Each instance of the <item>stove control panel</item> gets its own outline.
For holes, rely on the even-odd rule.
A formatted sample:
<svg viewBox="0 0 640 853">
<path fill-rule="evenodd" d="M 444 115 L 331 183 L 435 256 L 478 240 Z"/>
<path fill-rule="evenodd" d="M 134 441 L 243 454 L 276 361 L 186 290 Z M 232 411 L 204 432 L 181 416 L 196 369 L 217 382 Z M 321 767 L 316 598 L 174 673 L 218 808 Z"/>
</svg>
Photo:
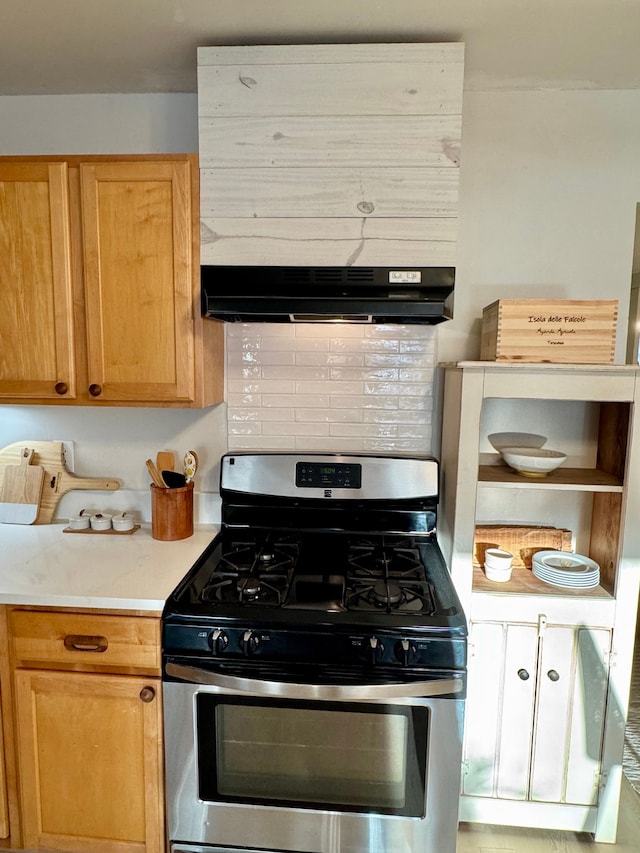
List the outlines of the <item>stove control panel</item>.
<svg viewBox="0 0 640 853">
<path fill-rule="evenodd" d="M 360 489 L 362 485 L 362 468 L 361 464 L 304 461 L 296 463 L 295 476 L 296 487 L 321 488 Z"/>
<path fill-rule="evenodd" d="M 277 663 L 314 664 L 318 663 L 370 667 L 380 666 L 410 669 L 414 667 L 457 668 L 466 665 L 466 637 L 435 637 L 421 636 L 419 632 L 397 632 L 379 631 L 368 633 L 328 630 L 296 630 L 223 624 L 213 626 L 165 625 L 163 629 L 163 645 L 165 654 L 186 657 L 205 657 L 239 661 L 246 658 Z"/>
</svg>

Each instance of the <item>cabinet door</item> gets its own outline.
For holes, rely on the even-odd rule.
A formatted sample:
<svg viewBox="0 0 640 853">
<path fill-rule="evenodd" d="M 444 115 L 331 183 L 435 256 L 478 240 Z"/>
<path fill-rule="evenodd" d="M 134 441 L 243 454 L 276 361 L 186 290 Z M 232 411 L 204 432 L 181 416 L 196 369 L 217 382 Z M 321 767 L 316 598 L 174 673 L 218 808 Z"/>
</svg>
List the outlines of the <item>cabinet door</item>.
<svg viewBox="0 0 640 853">
<path fill-rule="evenodd" d="M 0 340 L 3 344 L 0 359 L 0 398 L 51 399 L 75 397 L 75 377 L 68 177 L 67 164 L 42 162 L 22 163 L 0 163 Z"/>
<path fill-rule="evenodd" d="M 527 794 L 530 753 L 535 697 L 535 683 L 537 644 L 537 627 L 533 625 L 512 625 L 478 622 L 471 625 L 471 643 L 465 721 L 463 793 L 467 795 L 519 799 L 525 799 Z"/>
<path fill-rule="evenodd" d="M 164 842 L 161 772 L 162 764 L 161 718 L 159 684 L 156 680 L 124 676 L 30 670 L 17 670 L 15 674 L 17 719 L 17 735 L 24 837 L 24 846 L 91 853 L 161 853 Z"/>
<path fill-rule="evenodd" d="M 610 646 L 610 632 L 602 629 L 563 627 L 556 626 L 545 631 L 541 649 L 535 735 L 532 753 L 531 800 L 591 805 L 597 803 L 608 674 L 607 656 Z"/>
<path fill-rule="evenodd" d="M 98 401 L 190 401 L 194 400 L 193 233 L 190 162 L 151 161 L 147 162 L 95 163 L 80 164 L 87 333 L 89 394 Z"/>
</svg>

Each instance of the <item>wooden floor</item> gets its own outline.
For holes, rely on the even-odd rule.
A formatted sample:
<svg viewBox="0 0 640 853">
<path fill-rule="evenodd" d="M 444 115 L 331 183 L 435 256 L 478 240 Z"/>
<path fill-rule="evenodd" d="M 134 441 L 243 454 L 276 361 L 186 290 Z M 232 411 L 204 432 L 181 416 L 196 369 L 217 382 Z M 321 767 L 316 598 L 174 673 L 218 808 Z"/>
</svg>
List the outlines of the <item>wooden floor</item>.
<svg viewBox="0 0 640 853">
<path fill-rule="evenodd" d="M 623 782 L 617 843 L 615 845 L 595 843 L 590 835 L 582 833 L 536 830 L 466 823 L 461 825 L 458 836 L 457 853 L 640 853 L 640 797 L 625 779 Z"/>
</svg>

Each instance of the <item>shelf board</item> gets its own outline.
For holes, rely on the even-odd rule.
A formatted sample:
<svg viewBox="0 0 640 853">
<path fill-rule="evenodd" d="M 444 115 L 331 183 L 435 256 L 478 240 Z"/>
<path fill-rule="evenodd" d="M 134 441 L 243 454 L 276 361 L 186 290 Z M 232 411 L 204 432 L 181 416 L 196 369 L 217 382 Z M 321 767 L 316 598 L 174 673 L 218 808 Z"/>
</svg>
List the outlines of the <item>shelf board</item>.
<svg viewBox="0 0 640 853">
<path fill-rule="evenodd" d="M 577 598 L 604 598 L 611 599 L 611 595 L 604 587 L 600 586 L 590 589 L 580 590 L 553 586 L 538 579 L 529 568 L 513 568 L 511 580 L 507 582 L 496 582 L 488 580 L 480 566 L 474 566 L 473 573 L 473 592 L 503 593 L 510 595 L 534 595 L 559 596 Z"/>
<path fill-rule="evenodd" d="M 617 477 L 598 469 L 576 468 L 559 468 L 542 478 L 526 477 L 503 465 L 480 465 L 478 473 L 478 487 L 503 487 L 529 489 L 545 489 L 600 492 L 623 492 L 623 484 Z"/>
</svg>

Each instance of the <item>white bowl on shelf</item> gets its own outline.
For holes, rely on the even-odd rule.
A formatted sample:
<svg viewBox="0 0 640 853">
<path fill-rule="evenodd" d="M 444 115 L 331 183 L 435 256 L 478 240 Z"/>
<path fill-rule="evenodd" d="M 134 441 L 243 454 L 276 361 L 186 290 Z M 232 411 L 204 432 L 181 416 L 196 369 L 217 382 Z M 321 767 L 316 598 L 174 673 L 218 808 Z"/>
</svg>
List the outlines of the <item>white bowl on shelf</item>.
<svg viewBox="0 0 640 853">
<path fill-rule="evenodd" d="M 544 477 L 556 469 L 566 461 L 567 455 L 562 452 L 549 449 L 523 446 L 503 447 L 501 451 L 502 457 L 507 464 L 521 475 L 531 477 Z"/>
<path fill-rule="evenodd" d="M 535 434 L 516 432 L 502 432 L 490 434 L 487 438 L 489 442 L 495 450 L 499 452 L 506 447 L 528 447 L 541 448 L 546 442 L 548 437 Z"/>
</svg>

